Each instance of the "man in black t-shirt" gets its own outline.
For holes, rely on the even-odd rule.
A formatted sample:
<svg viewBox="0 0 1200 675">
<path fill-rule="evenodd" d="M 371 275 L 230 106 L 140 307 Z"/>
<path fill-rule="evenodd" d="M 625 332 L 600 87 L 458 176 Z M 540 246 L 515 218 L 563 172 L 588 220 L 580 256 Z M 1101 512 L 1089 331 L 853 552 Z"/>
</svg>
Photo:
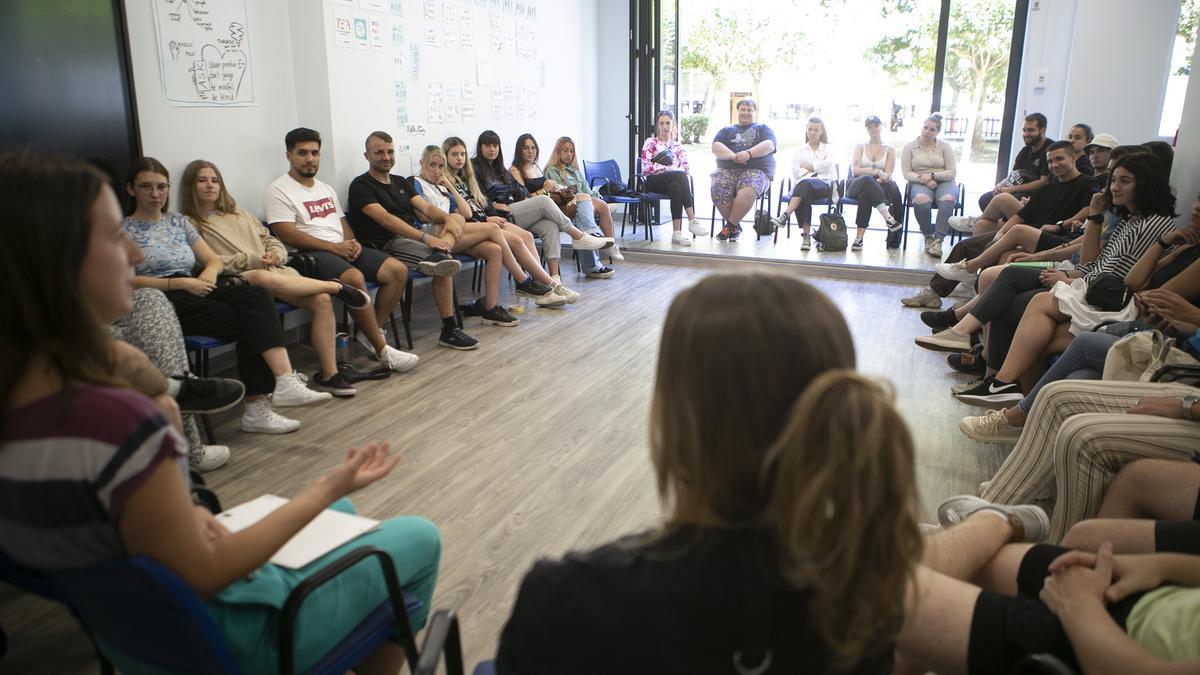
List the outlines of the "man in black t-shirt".
<svg viewBox="0 0 1200 675">
<path fill-rule="evenodd" d="M 1048 182 L 1050 174 L 1046 155 L 1049 145 L 1055 141 L 1044 136 L 1048 120 L 1042 113 L 1033 113 L 1025 117 L 1021 133 L 1025 144 L 1013 162 L 1012 173 L 994 187 L 992 191 L 982 194 L 979 200 L 979 209 L 984 210 L 995 195 L 1003 193 L 1018 195 L 1035 192 Z"/>
</svg>

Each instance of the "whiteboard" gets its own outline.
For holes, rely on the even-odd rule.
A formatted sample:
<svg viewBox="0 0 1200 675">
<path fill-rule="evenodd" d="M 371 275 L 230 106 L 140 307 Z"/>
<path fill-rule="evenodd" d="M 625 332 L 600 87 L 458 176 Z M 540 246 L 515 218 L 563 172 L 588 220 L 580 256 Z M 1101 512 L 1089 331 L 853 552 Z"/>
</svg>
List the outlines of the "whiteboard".
<svg viewBox="0 0 1200 675">
<path fill-rule="evenodd" d="M 254 104 L 253 83 L 245 0 L 152 0 L 163 93 L 168 105 L 185 106 L 242 106 Z"/>
</svg>

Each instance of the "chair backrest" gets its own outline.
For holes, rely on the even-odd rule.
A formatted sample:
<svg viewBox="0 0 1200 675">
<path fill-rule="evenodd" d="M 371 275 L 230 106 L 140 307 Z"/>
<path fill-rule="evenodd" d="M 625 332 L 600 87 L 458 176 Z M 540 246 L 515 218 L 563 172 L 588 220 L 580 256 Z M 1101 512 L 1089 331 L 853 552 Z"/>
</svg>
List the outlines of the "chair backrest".
<svg viewBox="0 0 1200 675">
<path fill-rule="evenodd" d="M 137 671 L 139 666 L 151 666 L 173 672 L 188 673 L 237 673 L 238 669 L 216 625 L 195 593 L 171 571 L 148 558 L 136 557 L 98 564 L 82 570 L 59 572 L 48 572 L 43 575 L 79 619 L 105 656 L 122 672 Z"/>
<path fill-rule="evenodd" d="M 596 183 L 602 185 L 606 183 L 611 182 L 624 186 L 625 184 L 621 176 L 621 171 L 617 162 L 614 158 L 597 162 L 583 161 L 585 178 L 589 187 L 596 187 Z M 603 179 L 603 181 L 594 181 L 596 179 Z"/>
</svg>

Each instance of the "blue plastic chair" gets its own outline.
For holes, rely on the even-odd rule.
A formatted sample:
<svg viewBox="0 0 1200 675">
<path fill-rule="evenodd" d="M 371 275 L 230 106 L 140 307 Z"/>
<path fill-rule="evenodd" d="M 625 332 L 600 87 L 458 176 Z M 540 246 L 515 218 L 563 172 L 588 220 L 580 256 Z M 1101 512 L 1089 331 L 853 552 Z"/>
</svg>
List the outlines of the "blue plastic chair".
<svg viewBox="0 0 1200 675">
<path fill-rule="evenodd" d="M 654 241 L 653 228 L 660 224 L 659 211 L 662 201 L 670 201 L 670 195 L 663 193 L 644 191 L 643 186 L 647 177 L 639 172 L 634 177 L 637 188 L 647 202 L 647 226 L 646 231 L 649 241 Z M 687 176 L 690 190 L 694 196 L 694 183 L 690 172 Z M 632 233 L 636 235 L 636 221 Z M 622 228 L 622 237 L 625 232 Z"/>
<path fill-rule="evenodd" d="M 583 161 L 585 178 L 590 189 L 599 190 L 604 186 L 610 184 L 618 186 L 624 190 L 634 190 L 631 186 L 622 179 L 620 168 L 615 159 L 610 159 L 597 162 Z M 625 205 L 622 220 L 622 235 L 623 237 L 630 206 L 634 209 L 634 232 L 635 234 L 641 207 L 646 201 L 641 197 L 617 195 L 613 196 L 604 195 L 601 191 L 601 198 L 607 203 L 616 203 Z"/>
<path fill-rule="evenodd" d="M 446 675 L 464 675 L 464 671 L 459 624 L 457 617 L 452 610 L 437 610 L 430 618 L 421 650 L 421 658 L 413 671 L 414 675 L 435 675 L 440 660 L 445 659 Z M 476 665 L 472 675 L 495 675 L 496 670 L 494 661 L 485 661 Z"/>
<path fill-rule="evenodd" d="M 793 181 L 792 177 L 783 177 L 780 181 L 779 192 L 776 212 L 777 216 L 782 213 L 792 197 Z M 831 213 L 838 208 L 838 202 L 833 201 L 829 196 L 812 201 L 813 206 L 827 206 L 827 213 Z M 840 196 L 845 193 L 845 183 L 836 179 L 833 182 L 837 187 Z M 792 219 L 788 218 L 786 232 L 786 238 L 790 238 L 790 230 Z M 835 164 L 835 175 L 840 174 L 840 164 Z M 774 235 L 773 243 L 778 243 L 778 229 Z"/>
<path fill-rule="evenodd" d="M 62 603 L 75 615 L 96 645 L 103 673 L 112 673 L 115 665 L 121 672 L 240 673 L 218 629 L 198 596 L 172 572 L 149 558 L 139 557 L 101 563 L 81 570 L 41 572 L 25 568 L 0 553 L 0 578 L 37 595 Z M 292 629 L 303 600 L 314 590 L 355 564 L 373 556 L 381 565 L 389 596 L 334 648 L 305 673 L 344 672 L 360 662 L 386 640 L 400 641 L 411 664 L 420 660 L 407 613 L 421 610 L 421 602 L 403 596 L 390 559 L 382 550 L 362 546 L 315 573 L 292 591 L 280 616 L 279 673 L 293 673 Z"/>
</svg>

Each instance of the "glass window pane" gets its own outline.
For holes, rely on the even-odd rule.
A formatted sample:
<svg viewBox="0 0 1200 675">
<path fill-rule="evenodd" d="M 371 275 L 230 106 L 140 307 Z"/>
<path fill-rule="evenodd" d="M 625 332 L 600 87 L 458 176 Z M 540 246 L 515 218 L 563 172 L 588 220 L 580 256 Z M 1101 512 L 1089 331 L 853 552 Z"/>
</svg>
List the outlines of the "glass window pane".
<svg viewBox="0 0 1200 675">
<path fill-rule="evenodd" d="M 1200 25 L 1200 0 L 1182 0 L 1180 18 L 1174 44 L 1166 91 L 1158 133 L 1162 137 L 1175 137 L 1181 121 L 1186 91 L 1192 65 L 1192 59 L 1196 45 L 1197 30 Z"/>
</svg>

